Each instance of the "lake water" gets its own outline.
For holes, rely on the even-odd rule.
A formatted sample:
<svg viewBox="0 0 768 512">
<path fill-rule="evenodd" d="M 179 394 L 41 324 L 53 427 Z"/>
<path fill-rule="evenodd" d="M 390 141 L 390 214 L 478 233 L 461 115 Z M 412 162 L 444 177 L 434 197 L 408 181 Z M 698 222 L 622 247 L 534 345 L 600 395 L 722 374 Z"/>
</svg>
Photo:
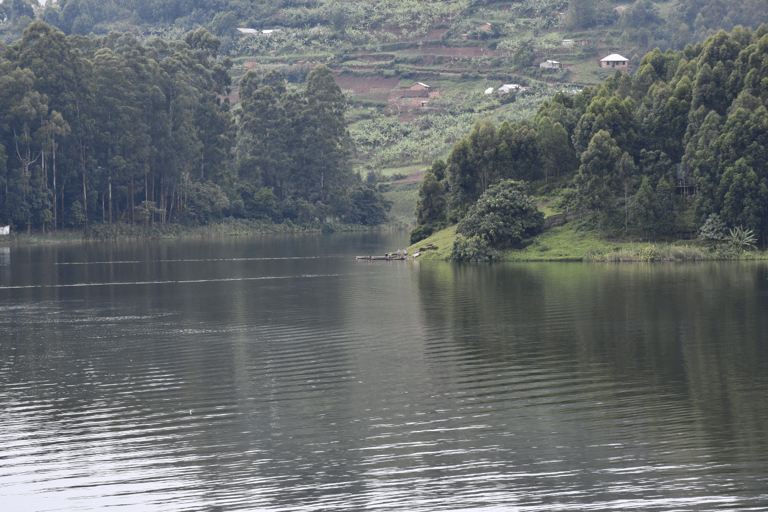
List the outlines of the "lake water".
<svg viewBox="0 0 768 512">
<path fill-rule="evenodd" d="M 123 510 L 170 511 L 345 511 L 768 510 L 768 265 L 764 263 L 636 264 L 619 265 L 573 263 L 461 265 L 433 262 L 356 262 L 355 254 L 380 254 L 406 246 L 406 233 L 253 237 L 104 244 L 0 247 L 0 509 L 16 511 L 89 511 L 121 506 Z"/>
</svg>

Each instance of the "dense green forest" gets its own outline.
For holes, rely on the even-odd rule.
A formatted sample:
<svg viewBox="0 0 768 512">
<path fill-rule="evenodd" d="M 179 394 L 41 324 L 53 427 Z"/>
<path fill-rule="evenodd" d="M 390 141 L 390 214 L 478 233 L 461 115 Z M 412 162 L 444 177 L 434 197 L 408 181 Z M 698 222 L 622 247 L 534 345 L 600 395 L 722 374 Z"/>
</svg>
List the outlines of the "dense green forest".
<svg viewBox="0 0 768 512">
<path fill-rule="evenodd" d="M 234 117 L 226 98 L 231 79 L 227 69 L 231 62 L 215 59 L 220 41 L 203 29 L 188 33 L 181 42 L 169 42 L 156 38 L 142 45 L 133 35 L 112 33 L 103 37 L 68 36 L 41 21 L 34 21 L 15 44 L 0 48 L 0 223 L 9 223 L 19 230 L 79 227 L 90 222 L 203 223 L 227 217 L 322 223 L 327 217 L 351 223 L 377 224 L 385 219 L 387 204 L 376 191 L 362 184 L 348 165 L 349 138 L 344 117 L 345 99 L 328 68 L 320 66 L 310 72 L 303 90 L 290 92 L 281 78 L 271 75 L 260 79 L 251 72 L 242 79 L 242 107 Z"/>
<path fill-rule="evenodd" d="M 735 216 L 736 193 L 713 192 L 736 163 L 723 159 L 705 180 L 704 167 L 715 157 L 715 140 L 732 127 L 737 104 L 752 115 L 755 105 L 742 91 L 764 100 L 745 85 L 754 63 L 742 64 L 739 53 L 758 43 L 768 9 L 766 1 L 683 0 L 618 2 L 610 0 L 429 1 L 415 0 L 253 0 L 62 0 L 39 7 L 29 0 L 3 0 L 0 11 L 0 83 L 0 221 L 24 230 L 90 226 L 95 222 L 143 224 L 166 223 L 204 224 L 228 217 L 321 225 L 328 222 L 375 224 L 386 221 L 390 197 L 399 222 L 410 222 L 419 183 L 390 186 L 380 182 L 410 173 L 438 157 L 422 183 L 415 238 L 461 219 L 487 189 L 504 179 L 528 182 L 527 189 L 564 196 L 552 208 L 600 210 L 601 230 L 664 234 L 689 229 L 714 212 L 731 225 L 766 233 L 758 224 L 759 211 Z M 607 75 L 594 64 L 601 55 L 620 51 L 630 58 L 630 74 L 618 74 L 599 86 L 552 95 L 566 83 L 596 84 Z M 420 111 L 399 108 L 397 92 L 416 81 L 429 81 L 439 93 Z M 729 31 L 737 55 L 703 59 L 721 27 Z M 506 97 L 482 93 L 490 85 L 512 82 L 530 86 L 527 92 Z M 677 188 L 677 167 L 696 206 L 663 195 Z M 564 60 L 568 69 L 542 71 L 535 62 L 552 57 Z M 241 37 L 236 27 L 281 29 L 267 36 Z M 344 83 L 367 81 L 362 92 L 335 86 Z M 564 48 L 563 38 L 574 38 L 579 44 Z M 706 129 L 708 145 L 696 138 Z M 755 167 L 744 153 L 744 166 Z"/>
<path fill-rule="evenodd" d="M 559 207 L 599 212 L 595 219 L 603 233 L 663 234 L 695 230 L 709 219 L 731 229 L 754 234 L 764 243 L 768 232 L 768 24 L 753 31 L 737 26 L 729 35 L 723 30 L 702 43 L 680 50 L 654 51 L 644 56 L 635 76 L 620 72 L 602 84 L 573 95 L 562 93 L 543 103 L 533 119 L 496 126 L 489 121 L 478 122 L 469 135 L 455 144 L 446 161 L 436 160 L 428 170 L 421 184 L 417 209 L 418 226 L 411 235 L 414 242 L 451 223 L 459 221 L 499 181 L 509 179 L 529 182 L 539 193 L 557 193 Z"/>
</svg>

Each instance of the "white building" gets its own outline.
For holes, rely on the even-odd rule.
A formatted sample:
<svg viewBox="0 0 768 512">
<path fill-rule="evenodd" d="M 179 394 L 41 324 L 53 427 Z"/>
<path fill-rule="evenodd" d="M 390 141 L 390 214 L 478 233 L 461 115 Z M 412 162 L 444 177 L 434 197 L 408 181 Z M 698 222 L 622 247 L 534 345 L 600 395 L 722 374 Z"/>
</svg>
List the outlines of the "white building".
<svg viewBox="0 0 768 512">
<path fill-rule="evenodd" d="M 600 64 L 601 68 L 620 68 L 627 69 L 629 60 L 622 56 L 618 54 L 612 54 L 600 60 Z"/>
</svg>

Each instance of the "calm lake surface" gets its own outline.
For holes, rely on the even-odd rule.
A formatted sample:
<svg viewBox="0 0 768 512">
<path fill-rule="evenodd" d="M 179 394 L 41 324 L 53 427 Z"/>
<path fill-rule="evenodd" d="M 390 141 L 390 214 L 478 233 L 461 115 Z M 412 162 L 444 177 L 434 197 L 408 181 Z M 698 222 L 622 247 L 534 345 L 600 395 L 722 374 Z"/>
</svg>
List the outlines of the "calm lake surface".
<svg viewBox="0 0 768 512">
<path fill-rule="evenodd" d="M 380 254 L 406 246 L 407 233 L 281 236 L 107 244 L 0 247 L 0 509 L 16 511 L 89 511 L 121 506 L 123 510 L 170 511 L 351 511 L 768 510 L 768 264 L 762 263 L 637 264 L 623 265 L 569 263 L 470 265 L 422 262 L 366 262 L 354 260 L 356 254 Z"/>
</svg>

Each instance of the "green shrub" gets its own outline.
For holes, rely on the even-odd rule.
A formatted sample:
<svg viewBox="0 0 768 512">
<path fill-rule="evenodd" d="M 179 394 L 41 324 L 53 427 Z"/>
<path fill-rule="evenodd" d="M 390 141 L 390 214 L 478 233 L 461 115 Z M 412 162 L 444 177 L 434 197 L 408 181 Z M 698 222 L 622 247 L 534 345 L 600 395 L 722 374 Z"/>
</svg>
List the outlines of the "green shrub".
<svg viewBox="0 0 768 512">
<path fill-rule="evenodd" d="M 469 210 L 467 214 L 457 225 L 457 233 L 471 238 L 477 236 L 485 240 L 490 247 L 499 248 L 510 246 L 521 246 L 544 229 L 544 215 L 538 209 L 531 198 L 525 194 L 525 187 L 524 183 L 511 180 L 504 180 L 498 184 L 491 186 Z"/>
<path fill-rule="evenodd" d="M 432 227 L 427 225 L 418 226 L 410 232 L 410 244 L 412 245 L 418 242 L 427 238 L 434 232 Z"/>
<path fill-rule="evenodd" d="M 488 262 L 493 261 L 499 258 L 498 253 L 490 247 L 486 239 L 478 235 L 475 235 L 468 238 L 462 235 L 458 235 L 455 240 L 451 248 L 450 261 Z"/>
<path fill-rule="evenodd" d="M 700 229 L 698 239 L 702 241 L 708 248 L 715 248 L 719 244 L 723 242 L 727 239 L 726 226 L 717 214 L 713 213 L 707 219 Z"/>
</svg>

